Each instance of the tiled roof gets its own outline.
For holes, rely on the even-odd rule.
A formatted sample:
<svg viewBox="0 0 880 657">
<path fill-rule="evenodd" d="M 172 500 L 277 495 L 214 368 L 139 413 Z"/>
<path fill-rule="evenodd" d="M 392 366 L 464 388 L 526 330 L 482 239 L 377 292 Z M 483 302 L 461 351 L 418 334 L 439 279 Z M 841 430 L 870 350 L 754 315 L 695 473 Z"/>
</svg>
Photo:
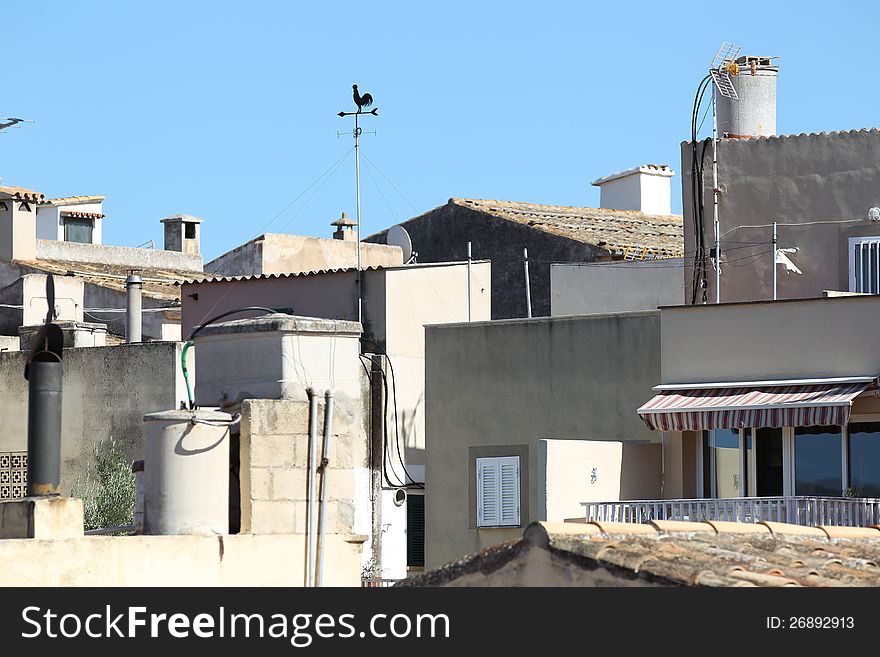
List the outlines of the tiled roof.
<svg viewBox="0 0 880 657">
<path fill-rule="evenodd" d="M 55 206 L 98 203 L 104 201 L 105 197 L 101 195 L 78 195 L 80 196 L 58 197 L 59 198 L 46 199 L 45 204 Z"/>
<path fill-rule="evenodd" d="M 0 199 L 5 198 L 41 203 L 45 202 L 45 197 L 42 193 L 20 187 L 12 186 L 0 186 Z"/>
<path fill-rule="evenodd" d="M 676 174 L 667 164 L 644 164 L 624 170 L 612 173 L 594 180 L 591 184 L 595 186 L 600 186 L 608 182 L 634 174 L 641 173 L 666 177 L 671 177 Z"/>
<path fill-rule="evenodd" d="M 129 272 L 134 269 L 143 279 L 143 294 L 151 298 L 171 301 L 179 299 L 179 291 L 177 281 L 193 276 L 194 272 L 182 270 L 153 268 L 134 268 L 130 266 L 99 264 L 80 262 L 41 259 L 36 261 L 16 261 L 15 264 L 43 273 L 51 273 L 57 275 L 65 275 L 69 272 L 86 282 L 120 291 L 125 291 L 125 280 Z"/>
<path fill-rule="evenodd" d="M 105 217 L 105 215 L 101 213 L 97 213 L 76 211 L 62 211 L 61 214 L 62 217 L 78 218 L 89 219 L 100 219 Z"/>
<path fill-rule="evenodd" d="M 553 206 L 519 202 L 452 198 L 451 203 L 503 219 L 516 222 L 536 229 L 606 249 L 612 253 L 622 253 L 634 249 L 651 249 L 658 257 L 681 257 L 683 253 L 683 221 L 681 215 L 651 215 L 636 211 L 632 211 L 566 206 Z"/>
<path fill-rule="evenodd" d="M 279 279 L 336 273 L 344 273 L 357 271 L 357 267 L 349 267 L 345 268 L 332 268 L 313 270 L 303 272 L 259 274 L 230 276 L 207 276 L 195 278 L 186 278 L 178 280 L 178 284 L 194 284 L 220 282 L 259 280 L 264 279 Z M 395 265 L 375 265 L 361 267 L 361 271 L 396 270 L 405 270 L 435 268 L 466 264 L 466 261 L 450 261 L 437 263 L 416 263 L 405 265 L 401 264 Z M 489 260 L 472 260 L 470 264 L 479 264 L 489 262 Z"/>
<path fill-rule="evenodd" d="M 534 523 L 525 530 L 523 539 L 496 546 L 406 581 L 401 585 L 426 586 L 443 585 L 470 574 L 498 569 L 523 553 L 524 548 L 535 546 L 581 560 L 585 568 L 601 567 L 624 572 L 629 576 L 674 586 L 761 586 L 776 587 L 799 586 L 880 586 L 880 527 L 862 528 L 840 527 L 807 527 L 771 522 L 759 523 L 656 521 L 648 524 L 612 523 Z"/>
<path fill-rule="evenodd" d="M 871 134 L 876 134 L 880 133 L 880 128 L 863 128 L 859 129 L 814 132 L 808 133 L 798 133 L 764 136 L 755 136 L 731 138 L 727 138 L 720 140 L 726 143 L 747 143 L 757 141 L 772 141 L 776 140 L 780 141 L 798 139 L 821 137 L 830 137 L 853 136 L 870 133 Z M 689 140 L 681 143 L 684 144 L 690 143 Z"/>
</svg>

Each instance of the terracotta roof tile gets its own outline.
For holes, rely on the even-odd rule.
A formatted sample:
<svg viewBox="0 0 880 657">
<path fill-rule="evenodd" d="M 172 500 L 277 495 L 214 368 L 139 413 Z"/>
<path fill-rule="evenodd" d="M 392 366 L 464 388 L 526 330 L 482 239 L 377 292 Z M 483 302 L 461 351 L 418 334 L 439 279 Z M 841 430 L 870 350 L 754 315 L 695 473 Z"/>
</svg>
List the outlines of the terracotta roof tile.
<svg viewBox="0 0 880 657">
<path fill-rule="evenodd" d="M 704 586 L 818 587 L 833 586 L 880 586 L 880 538 L 828 538 L 832 534 L 864 534 L 839 528 L 805 527 L 775 523 L 763 527 L 764 533 L 755 533 L 754 525 L 740 524 L 741 532 L 734 532 L 736 523 L 714 523 L 693 523 L 694 531 L 683 531 L 677 524 L 667 526 L 674 531 L 660 531 L 652 525 L 634 525 L 626 523 L 533 523 L 526 529 L 522 541 L 503 544 L 406 581 L 405 586 L 441 585 L 478 570 L 483 574 L 523 554 L 526 547 L 538 545 L 552 551 L 580 557 L 586 568 L 601 566 L 628 571 L 634 576 L 669 585 Z M 600 529 L 602 533 L 586 533 L 583 528 L 592 526 Z"/>
<path fill-rule="evenodd" d="M 0 199 L 7 198 L 26 201 L 35 202 L 39 204 L 45 202 L 45 197 L 42 193 L 20 187 L 12 186 L 0 186 Z"/>
<path fill-rule="evenodd" d="M 683 257 L 683 221 L 681 215 L 651 215 L 636 211 L 632 211 L 566 206 L 554 206 L 508 201 L 452 198 L 450 203 L 528 226 L 532 228 L 603 248 L 613 253 L 623 253 L 629 249 L 649 249 L 658 257 Z"/>
</svg>

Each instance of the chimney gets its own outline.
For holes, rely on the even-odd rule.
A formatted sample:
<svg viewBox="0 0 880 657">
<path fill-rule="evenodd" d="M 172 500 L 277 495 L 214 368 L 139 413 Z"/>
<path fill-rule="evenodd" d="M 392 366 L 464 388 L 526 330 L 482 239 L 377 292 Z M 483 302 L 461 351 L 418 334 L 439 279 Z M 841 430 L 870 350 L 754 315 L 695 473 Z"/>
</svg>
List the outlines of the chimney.
<svg viewBox="0 0 880 657">
<path fill-rule="evenodd" d="M 670 178 L 676 174 L 667 164 L 645 164 L 608 175 L 594 181 L 590 184 L 600 187 L 600 207 L 605 209 L 634 210 L 653 215 L 671 215 L 671 191 Z"/>
<path fill-rule="evenodd" d="M 9 186 L 0 186 L 0 261 L 9 262 L 13 260 L 28 260 L 32 261 L 36 259 L 36 222 L 37 206 L 45 202 L 45 198 L 43 194 L 22 188 Z"/>
<path fill-rule="evenodd" d="M 737 92 L 738 99 L 725 97 L 719 94 L 717 98 L 717 119 L 719 136 L 726 138 L 741 138 L 774 136 L 776 132 L 776 88 L 779 68 L 772 65 L 772 57 L 742 56 L 729 65 L 730 79 Z"/>
<path fill-rule="evenodd" d="M 175 251 L 195 255 L 200 255 L 200 225 L 203 220 L 197 217 L 185 214 L 170 216 L 160 220 L 164 225 L 164 250 Z"/>
<path fill-rule="evenodd" d="M 333 222 L 331 222 L 331 226 L 337 227 L 333 234 L 333 239 L 348 241 L 356 241 L 356 235 L 353 227 L 357 225 L 355 221 L 347 217 L 346 213 L 342 212 L 341 217 Z"/>
</svg>

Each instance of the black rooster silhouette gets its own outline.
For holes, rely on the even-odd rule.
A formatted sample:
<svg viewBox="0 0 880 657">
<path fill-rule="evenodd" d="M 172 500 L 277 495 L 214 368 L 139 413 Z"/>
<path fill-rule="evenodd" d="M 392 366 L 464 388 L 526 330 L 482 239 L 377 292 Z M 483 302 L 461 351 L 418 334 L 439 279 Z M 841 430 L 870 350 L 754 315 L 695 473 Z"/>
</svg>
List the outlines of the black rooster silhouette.
<svg viewBox="0 0 880 657">
<path fill-rule="evenodd" d="M 373 102 L 373 98 L 371 94 L 366 93 L 361 96 L 358 91 L 358 87 L 355 83 L 353 86 L 353 97 L 354 101 L 358 107 L 358 112 L 362 111 L 362 110 L 371 106 Z"/>
</svg>

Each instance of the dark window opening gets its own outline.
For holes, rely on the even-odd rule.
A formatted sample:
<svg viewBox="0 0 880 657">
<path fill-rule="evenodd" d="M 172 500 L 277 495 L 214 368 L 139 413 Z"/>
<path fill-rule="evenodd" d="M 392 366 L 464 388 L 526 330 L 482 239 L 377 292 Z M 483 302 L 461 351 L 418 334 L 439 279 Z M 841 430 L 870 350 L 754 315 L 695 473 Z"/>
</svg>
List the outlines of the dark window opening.
<svg viewBox="0 0 880 657">
<path fill-rule="evenodd" d="M 406 502 L 407 506 L 407 565 L 413 567 L 424 567 L 425 561 L 425 526 L 424 495 L 409 495 Z"/>
<path fill-rule="evenodd" d="M 192 222 L 184 222 L 184 235 L 185 239 L 196 239 L 196 224 Z"/>
<path fill-rule="evenodd" d="M 91 244 L 93 239 L 93 221 L 89 219 L 64 218 L 64 240 L 71 242 L 87 243 Z"/>
</svg>

